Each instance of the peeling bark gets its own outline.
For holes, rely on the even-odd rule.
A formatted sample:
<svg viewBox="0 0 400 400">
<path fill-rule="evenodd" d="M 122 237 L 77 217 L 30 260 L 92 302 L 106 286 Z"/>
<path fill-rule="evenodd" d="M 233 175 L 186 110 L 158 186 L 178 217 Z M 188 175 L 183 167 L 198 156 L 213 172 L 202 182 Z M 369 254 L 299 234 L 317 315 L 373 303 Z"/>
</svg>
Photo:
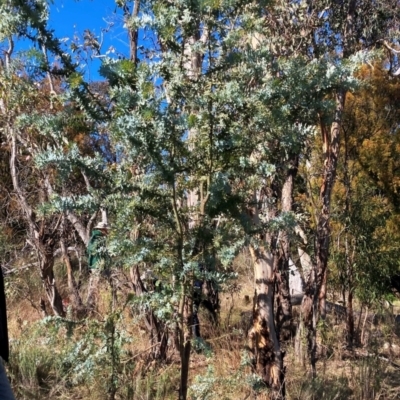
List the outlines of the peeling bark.
<svg viewBox="0 0 400 400">
<path fill-rule="evenodd" d="M 308 343 L 313 375 L 316 376 L 316 329 L 319 316 L 318 309 L 321 303 L 325 314 L 326 280 L 327 267 L 329 254 L 330 232 L 330 207 L 331 195 L 335 180 L 339 152 L 340 132 L 345 101 L 346 93 L 345 89 L 339 89 L 336 94 L 336 107 L 334 119 L 329 134 L 327 128 L 322 125 L 321 128 L 324 142 L 323 146 L 325 159 L 324 163 L 323 180 L 320 192 L 320 198 L 322 206 L 321 212 L 318 218 L 316 241 L 316 263 L 312 267 L 308 281 L 306 283 L 305 293 L 302 305 L 302 312 L 305 324 L 308 330 Z"/>
<path fill-rule="evenodd" d="M 292 317 L 292 310 L 289 283 L 289 269 L 290 247 L 289 237 L 287 231 L 281 231 L 278 252 L 277 280 L 278 298 L 278 314 L 277 318 L 278 322 L 278 332 L 280 331 L 284 322 L 290 320 Z M 282 188 L 281 199 L 281 208 L 282 212 L 288 212 L 292 211 L 293 197 L 294 179 L 297 173 L 298 165 L 298 156 L 293 156 L 289 162 L 289 166 L 285 180 Z"/>
<path fill-rule="evenodd" d="M 70 258 L 65 245 L 64 240 L 60 240 L 60 245 L 63 259 L 67 269 L 68 287 L 73 300 L 73 305 L 75 309 L 82 309 L 83 304 L 78 288 L 73 272 Z"/>
<path fill-rule="evenodd" d="M 273 264 L 273 255 L 265 250 L 261 248 L 256 249 L 251 246 L 250 251 L 254 266 L 255 282 L 255 293 L 253 315 L 253 325 L 248 334 L 249 343 L 249 347 L 253 352 L 255 359 L 254 363 L 256 372 L 261 376 L 266 385 L 272 389 L 273 399 L 284 399 L 285 393 L 283 360 L 274 322 L 274 312 L 273 305 L 275 280 Z"/>
<path fill-rule="evenodd" d="M 43 285 L 48 299 L 51 307 L 55 315 L 63 317 L 66 315 L 63 308 L 62 299 L 57 288 L 53 269 L 54 263 L 53 251 L 55 242 L 51 239 L 40 238 L 36 242 L 36 248 L 40 269 L 40 274 Z"/>
</svg>

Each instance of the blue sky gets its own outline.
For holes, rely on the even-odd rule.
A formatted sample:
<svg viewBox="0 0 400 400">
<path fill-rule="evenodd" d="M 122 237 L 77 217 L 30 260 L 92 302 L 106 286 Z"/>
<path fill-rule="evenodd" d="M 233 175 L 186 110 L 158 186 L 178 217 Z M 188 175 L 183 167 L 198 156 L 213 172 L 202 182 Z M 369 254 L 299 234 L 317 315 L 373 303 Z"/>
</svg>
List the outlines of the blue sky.
<svg viewBox="0 0 400 400">
<path fill-rule="evenodd" d="M 81 33 L 86 29 L 93 30 L 96 34 L 100 34 L 102 28 L 106 27 L 108 22 L 114 22 L 114 27 L 111 32 L 112 39 L 120 40 L 122 25 L 122 19 L 121 15 L 115 15 L 117 9 L 114 0 L 55 0 L 53 5 L 50 8 L 50 19 L 49 24 L 56 32 L 59 37 L 71 37 L 75 33 Z M 124 37 L 125 42 L 126 44 L 126 37 Z"/>
<path fill-rule="evenodd" d="M 54 30 L 57 38 L 70 38 L 66 43 L 69 44 L 73 39 L 74 35 L 82 36 L 85 29 L 91 30 L 94 34 L 98 35 L 111 23 L 114 25 L 104 35 L 104 40 L 102 48 L 103 53 L 112 46 L 119 52 L 127 55 L 129 51 L 127 36 L 126 32 L 123 28 L 123 24 L 121 12 L 115 5 L 115 0 L 54 0 L 54 4 L 50 6 L 50 14 L 49 27 Z M 89 66 L 90 74 L 89 79 L 98 79 L 98 69 L 101 62 L 95 61 Z"/>
</svg>

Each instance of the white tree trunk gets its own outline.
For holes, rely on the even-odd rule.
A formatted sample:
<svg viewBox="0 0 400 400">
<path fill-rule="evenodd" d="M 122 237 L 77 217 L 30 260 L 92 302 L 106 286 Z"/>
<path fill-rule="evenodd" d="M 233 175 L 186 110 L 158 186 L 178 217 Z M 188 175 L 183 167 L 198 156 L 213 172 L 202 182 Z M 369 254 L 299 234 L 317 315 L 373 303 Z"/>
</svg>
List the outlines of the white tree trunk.
<svg viewBox="0 0 400 400">
<path fill-rule="evenodd" d="M 274 324 L 274 289 L 275 281 L 273 259 L 273 255 L 262 248 L 255 248 L 251 246 L 250 251 L 254 266 L 255 292 L 255 298 L 253 316 L 253 326 L 249 332 L 249 347 L 253 350 L 255 357 L 255 365 L 256 371 L 262 378 L 273 390 L 275 399 L 281 398 L 283 385 L 281 380 L 283 369 L 282 355 Z"/>
</svg>

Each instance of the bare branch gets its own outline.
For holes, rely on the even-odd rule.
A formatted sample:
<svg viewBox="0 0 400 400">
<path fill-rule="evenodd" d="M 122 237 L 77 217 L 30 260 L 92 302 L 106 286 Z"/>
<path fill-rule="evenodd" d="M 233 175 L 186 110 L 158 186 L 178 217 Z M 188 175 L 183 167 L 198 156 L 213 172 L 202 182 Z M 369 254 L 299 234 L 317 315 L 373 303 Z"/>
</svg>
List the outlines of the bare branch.
<svg viewBox="0 0 400 400">
<path fill-rule="evenodd" d="M 55 95 L 56 93 L 54 89 L 53 79 L 50 72 L 49 67 L 47 52 L 47 50 L 44 44 L 42 44 L 42 50 L 44 57 L 46 65 L 48 82 L 49 82 L 50 91 L 50 95 Z M 52 109 L 52 105 L 51 103 L 51 107 Z"/>
<path fill-rule="evenodd" d="M 78 253 L 79 255 L 78 250 L 76 247 L 69 246 L 71 247 L 67 247 L 66 250 L 68 253 L 73 252 L 77 253 L 77 255 Z M 62 253 L 62 249 L 60 248 L 56 250 L 53 253 L 53 257 L 57 257 Z"/>
<path fill-rule="evenodd" d="M 128 31 L 130 51 L 130 60 L 136 63 L 137 61 L 138 33 L 138 29 L 136 28 L 133 29 L 128 27 Z M 123 9 L 124 13 L 125 21 L 126 22 L 130 19 L 138 17 L 140 2 L 139 0 L 135 0 L 134 5 L 132 12 L 131 14 L 129 8 L 126 4 Z"/>
<path fill-rule="evenodd" d="M 4 269 L 3 274 L 6 275 L 12 274 L 29 268 L 33 266 L 38 266 L 39 264 L 39 262 L 33 262 L 35 263 L 31 263 L 20 266 L 15 268 L 9 269 L 3 267 Z"/>
<path fill-rule="evenodd" d="M 89 191 L 93 188 L 92 187 L 89 180 L 87 176 L 84 172 L 84 171 L 81 170 L 81 173 L 83 177 L 88 191 Z"/>
<path fill-rule="evenodd" d="M 50 197 L 54 195 L 54 191 L 50 182 L 47 174 L 45 174 L 44 184 L 47 191 L 49 197 Z"/>
<path fill-rule="evenodd" d="M 97 211 L 93 213 L 88 223 L 86 229 L 87 235 L 89 238 L 90 232 L 95 221 L 97 217 L 98 213 L 98 211 Z"/>
<path fill-rule="evenodd" d="M 84 244 L 87 245 L 89 241 L 89 234 L 87 230 L 75 214 L 70 211 L 66 211 L 66 215 L 68 219 L 73 225 L 75 229 L 79 235 Z"/>
<path fill-rule="evenodd" d="M 204 26 L 201 36 L 199 40 L 204 46 L 206 44 L 209 37 L 209 30 L 208 26 Z"/>
<path fill-rule="evenodd" d="M 29 205 L 24 194 L 23 193 L 21 187 L 19 186 L 19 182 L 17 174 L 16 160 L 17 148 L 16 137 L 15 133 L 10 126 L 8 130 L 11 137 L 11 147 L 10 166 L 10 170 L 14 189 L 16 193 L 19 200 L 21 206 L 23 210 L 26 215 L 28 222 L 32 230 L 38 230 L 35 222 L 35 215 L 32 209 Z"/>
<path fill-rule="evenodd" d="M 8 39 L 9 43 L 9 48 L 5 52 L 6 67 L 7 71 L 9 70 L 11 61 L 11 56 L 13 52 L 14 48 L 14 42 L 12 38 L 13 37 L 9 37 Z"/>
</svg>

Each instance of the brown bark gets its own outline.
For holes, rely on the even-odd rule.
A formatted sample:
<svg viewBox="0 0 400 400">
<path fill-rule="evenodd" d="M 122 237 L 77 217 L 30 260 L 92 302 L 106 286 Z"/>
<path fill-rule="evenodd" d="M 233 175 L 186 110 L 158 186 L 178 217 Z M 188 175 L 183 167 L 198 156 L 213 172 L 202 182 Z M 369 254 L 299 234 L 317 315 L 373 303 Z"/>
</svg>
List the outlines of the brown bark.
<svg viewBox="0 0 400 400">
<path fill-rule="evenodd" d="M 354 338 L 354 325 L 353 302 L 353 264 L 355 247 L 353 247 L 353 253 L 350 252 L 348 235 L 346 231 L 345 242 L 345 262 L 347 286 L 348 293 L 346 305 L 347 344 L 349 348 L 353 348 Z M 345 129 L 344 131 L 344 183 L 346 191 L 345 204 L 345 211 L 346 223 L 347 225 L 347 220 L 350 216 L 351 209 L 350 202 L 352 193 L 351 182 L 351 177 L 349 171 L 348 161 L 349 161 L 348 135 Z M 346 225 L 344 230 L 348 231 L 348 226 Z"/>
<path fill-rule="evenodd" d="M 181 372 L 179 392 L 179 400 L 187 400 L 188 383 L 190 355 L 192 344 L 193 311 L 193 301 L 191 297 L 183 295 L 181 301 L 181 306 L 179 312 L 179 317 L 182 322 L 179 328 L 179 345 L 181 365 Z"/>
<path fill-rule="evenodd" d="M 64 240 L 60 240 L 60 244 L 62 256 L 67 269 L 68 287 L 73 300 L 73 305 L 75 309 L 81 309 L 83 306 L 82 300 L 78 288 L 73 272 L 70 258 L 67 251 Z"/>
<path fill-rule="evenodd" d="M 282 231 L 280 234 L 280 245 L 278 249 L 278 265 L 277 278 L 278 300 L 278 317 L 280 314 L 282 318 L 278 318 L 278 332 L 280 331 L 284 322 L 290 320 L 292 317 L 292 310 L 289 283 L 289 268 L 290 246 L 289 237 L 287 231 Z M 298 156 L 293 156 L 289 162 L 289 166 L 285 180 L 282 188 L 281 199 L 281 208 L 282 212 L 292 212 L 294 179 L 297 173 L 298 165 Z"/>
<path fill-rule="evenodd" d="M 316 330 L 318 319 L 318 306 L 322 307 L 322 312 L 325 313 L 326 297 L 326 277 L 329 252 L 330 230 L 330 201 L 335 179 L 339 153 L 340 133 L 342 121 L 342 116 L 345 103 L 346 91 L 344 88 L 338 88 L 335 95 L 335 111 L 330 129 L 326 127 L 321 118 L 321 131 L 323 142 L 323 148 L 324 166 L 322 182 L 320 193 L 321 211 L 318 217 L 315 248 L 316 262 L 311 271 L 310 278 L 307 283 L 302 305 L 303 318 L 308 331 L 308 342 L 312 368 L 313 376 L 316 377 Z M 341 33 L 343 41 L 343 59 L 348 58 L 356 49 L 355 20 L 356 0 L 350 0 L 346 12 L 343 29 Z"/>
<path fill-rule="evenodd" d="M 128 33 L 130 53 L 130 60 L 136 64 L 137 60 L 138 35 L 138 29 L 128 28 Z M 135 0 L 132 11 L 131 13 L 129 7 L 126 3 L 123 8 L 125 23 L 127 23 L 129 19 L 137 17 L 139 12 L 140 4 L 140 0 Z"/>
<path fill-rule="evenodd" d="M 352 348 L 354 343 L 354 324 L 353 303 L 353 296 L 352 290 L 348 291 L 346 315 L 347 317 L 347 344 L 349 348 Z"/>
<path fill-rule="evenodd" d="M 181 352 L 180 356 L 181 360 L 181 376 L 179 392 L 179 400 L 186 400 L 187 398 L 188 385 L 189 367 L 190 356 L 191 346 L 191 340 L 186 340 L 181 346 Z"/>
<path fill-rule="evenodd" d="M 63 309 L 62 300 L 56 285 L 53 268 L 54 264 L 54 258 L 53 254 L 55 243 L 55 238 L 58 227 L 58 222 L 51 232 L 46 232 L 49 228 L 44 220 L 39 227 L 36 221 L 36 216 L 32 208 L 28 203 L 26 197 L 19 184 L 17 169 L 17 161 L 16 157 L 17 151 L 17 141 L 16 134 L 10 125 L 8 129 L 11 139 L 10 169 L 13 185 L 15 191 L 20 205 L 24 213 L 26 221 L 29 227 L 29 232 L 31 237 L 31 241 L 35 248 L 37 254 L 41 279 L 48 299 L 51 307 L 55 315 L 60 316 L 64 316 L 65 314 Z"/>
<path fill-rule="evenodd" d="M 326 318 L 326 305 L 327 285 L 327 268 L 325 267 L 324 275 L 323 275 L 321 287 L 319 295 L 319 311 L 321 319 L 325 320 Z"/>
<path fill-rule="evenodd" d="M 320 197 L 322 209 L 318 218 L 317 226 L 316 245 L 316 263 L 313 267 L 306 285 L 302 306 L 302 311 L 305 324 L 308 329 L 308 342 L 312 368 L 314 377 L 316 374 L 316 329 L 318 318 L 318 309 L 321 292 L 324 305 L 326 290 L 324 283 L 325 279 L 329 253 L 330 229 L 330 205 L 331 195 L 335 180 L 339 152 L 340 132 L 345 101 L 346 93 L 345 89 L 338 89 L 336 95 L 336 106 L 334 119 L 330 131 L 321 123 L 321 128 L 323 137 L 324 163 L 323 180 L 320 192 Z"/>
<path fill-rule="evenodd" d="M 150 335 L 152 355 L 152 359 L 165 360 L 167 356 L 168 338 L 168 330 L 164 323 L 157 318 L 152 310 L 148 310 L 148 311 L 144 316 L 144 321 L 147 329 Z M 140 277 L 139 268 L 138 266 L 130 268 L 130 273 L 132 285 L 135 292 L 136 296 L 140 296 L 146 293 L 147 290 L 143 282 Z"/>
<path fill-rule="evenodd" d="M 51 307 L 55 315 L 64 317 L 65 313 L 63 308 L 62 299 L 57 288 L 53 269 L 54 263 L 53 250 L 54 252 L 54 239 L 43 237 L 45 235 L 40 235 L 39 239 L 35 241 L 35 245 L 39 263 L 41 280 Z"/>
</svg>

